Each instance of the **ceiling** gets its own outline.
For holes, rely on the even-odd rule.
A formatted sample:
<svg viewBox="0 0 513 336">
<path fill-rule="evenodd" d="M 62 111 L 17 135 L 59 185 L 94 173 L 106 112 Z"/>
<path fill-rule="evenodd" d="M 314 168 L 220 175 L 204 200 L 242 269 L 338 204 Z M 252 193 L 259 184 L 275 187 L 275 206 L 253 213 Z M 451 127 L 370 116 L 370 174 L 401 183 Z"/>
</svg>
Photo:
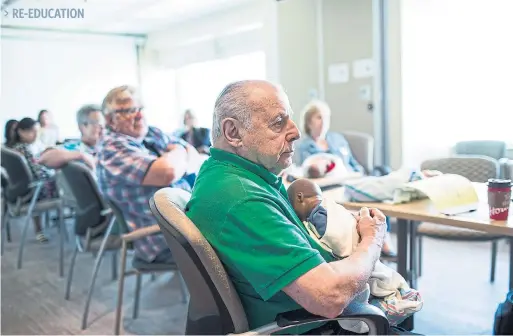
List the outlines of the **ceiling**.
<svg viewBox="0 0 513 336">
<path fill-rule="evenodd" d="M 162 30 L 171 25 L 188 20 L 231 8 L 251 0 L 2 0 L 2 28 L 8 28 L 71 31 L 69 30 L 108 33 L 140 34 L 144 35 L 154 31 Z M 25 14 L 30 8 L 45 9 L 83 9 L 84 18 L 75 19 L 59 18 L 13 18 L 13 10 L 22 9 Z"/>
</svg>

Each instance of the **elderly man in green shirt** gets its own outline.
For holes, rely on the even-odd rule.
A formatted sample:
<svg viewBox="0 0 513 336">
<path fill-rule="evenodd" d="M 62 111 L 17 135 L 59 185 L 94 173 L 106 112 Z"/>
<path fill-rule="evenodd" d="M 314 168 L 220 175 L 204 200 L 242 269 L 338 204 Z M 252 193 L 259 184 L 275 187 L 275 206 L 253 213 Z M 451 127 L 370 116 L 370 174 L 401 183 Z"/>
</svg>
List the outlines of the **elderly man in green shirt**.
<svg viewBox="0 0 513 336">
<path fill-rule="evenodd" d="M 197 226 L 219 255 L 240 297 L 248 318 L 250 328 L 255 328 L 273 321 L 277 314 L 302 308 L 314 314 L 330 318 L 337 317 L 364 287 L 379 256 L 386 230 L 385 216 L 376 209 L 362 209 L 357 217 L 359 232 L 362 238 L 355 252 L 346 259 L 336 260 L 311 238 L 294 212 L 279 174 L 293 163 L 294 142 L 300 138 L 300 132 L 291 118 L 292 111 L 285 93 L 278 87 L 266 81 L 249 80 L 232 83 L 225 87 L 215 102 L 213 122 L 211 156 L 203 165 L 198 175 L 191 199 L 187 206 L 187 215 Z M 307 326 L 290 333 L 304 333 L 317 326 Z"/>
</svg>

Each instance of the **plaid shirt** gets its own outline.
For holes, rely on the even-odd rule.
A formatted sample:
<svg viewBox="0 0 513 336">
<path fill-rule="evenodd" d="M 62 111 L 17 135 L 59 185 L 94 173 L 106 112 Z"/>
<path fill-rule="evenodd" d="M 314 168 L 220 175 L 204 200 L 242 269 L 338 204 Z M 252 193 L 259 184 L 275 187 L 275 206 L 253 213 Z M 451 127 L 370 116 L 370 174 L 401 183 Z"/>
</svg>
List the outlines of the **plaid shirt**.
<svg viewBox="0 0 513 336">
<path fill-rule="evenodd" d="M 97 175 L 100 188 L 105 197 L 116 203 L 121 210 L 131 230 L 156 224 L 156 220 L 150 210 L 149 200 L 160 187 L 143 186 L 142 183 L 151 165 L 158 157 L 147 149 L 142 142 L 126 135 L 109 131 L 104 137 L 102 147 L 97 156 Z M 168 248 L 162 233 L 135 240 L 136 255 L 149 262 L 153 261 L 157 255 Z M 169 144 L 185 144 L 181 139 L 168 137 L 158 128 L 150 127 L 144 141 L 152 144 L 159 152 L 164 152 Z M 191 191 L 190 185 L 182 178 L 171 186 Z"/>
</svg>

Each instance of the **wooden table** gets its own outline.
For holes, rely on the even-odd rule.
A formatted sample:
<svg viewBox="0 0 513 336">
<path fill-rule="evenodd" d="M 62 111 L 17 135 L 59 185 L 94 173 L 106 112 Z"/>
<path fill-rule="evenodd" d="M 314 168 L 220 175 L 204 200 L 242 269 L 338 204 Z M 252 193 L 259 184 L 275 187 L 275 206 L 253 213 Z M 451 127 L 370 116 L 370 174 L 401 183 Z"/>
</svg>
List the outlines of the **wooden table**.
<svg viewBox="0 0 513 336">
<path fill-rule="evenodd" d="M 338 201 L 350 210 L 358 210 L 362 207 L 376 208 L 382 211 L 386 216 L 398 218 L 398 271 L 414 286 L 416 286 L 416 269 L 415 264 L 417 259 L 416 240 L 416 233 L 412 227 L 414 222 L 427 222 L 481 231 L 497 235 L 502 235 L 509 239 L 510 243 L 509 289 L 513 289 L 513 211 L 510 210 L 510 215 L 507 221 L 492 221 L 489 219 L 486 184 L 480 183 L 475 183 L 476 190 L 479 197 L 479 206 L 476 211 L 452 216 L 442 214 L 435 209 L 429 199 L 402 204 L 372 203 L 366 203 L 344 202 L 343 192 L 343 188 L 334 189 L 324 192 L 324 195 Z M 408 258 L 410 262 L 409 268 L 407 264 Z M 408 245 L 408 234 L 410 239 Z M 407 251 L 409 245 L 409 251 Z"/>
<path fill-rule="evenodd" d="M 322 192 L 324 196 L 332 199 L 344 205 L 348 210 L 358 210 L 363 207 L 380 209 L 386 216 L 397 218 L 398 227 L 397 238 L 398 249 L 397 254 L 397 270 L 410 284 L 412 288 L 417 288 L 417 264 L 418 258 L 415 222 L 427 222 L 482 231 L 492 234 L 503 235 L 509 239 L 509 263 L 509 290 L 513 290 L 513 207 L 507 221 L 493 221 L 489 219 L 486 184 L 480 183 L 474 183 L 479 197 L 479 206 L 477 211 L 453 216 L 449 216 L 442 214 L 435 209 L 429 199 L 421 200 L 403 204 L 371 203 L 344 202 L 344 188 L 340 187 Z M 400 325 L 408 330 L 414 330 L 414 316 L 411 316 Z"/>
</svg>

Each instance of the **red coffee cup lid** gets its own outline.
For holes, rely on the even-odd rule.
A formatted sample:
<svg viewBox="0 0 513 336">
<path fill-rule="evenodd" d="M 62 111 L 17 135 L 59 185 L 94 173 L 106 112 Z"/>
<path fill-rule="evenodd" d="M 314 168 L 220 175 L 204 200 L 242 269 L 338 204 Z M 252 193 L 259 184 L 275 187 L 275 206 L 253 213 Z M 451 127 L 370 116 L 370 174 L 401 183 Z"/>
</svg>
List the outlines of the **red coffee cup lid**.
<svg viewBox="0 0 513 336">
<path fill-rule="evenodd" d="M 487 183 L 488 187 L 491 188 L 508 188 L 512 186 L 512 181 L 508 179 L 489 179 Z"/>
</svg>

